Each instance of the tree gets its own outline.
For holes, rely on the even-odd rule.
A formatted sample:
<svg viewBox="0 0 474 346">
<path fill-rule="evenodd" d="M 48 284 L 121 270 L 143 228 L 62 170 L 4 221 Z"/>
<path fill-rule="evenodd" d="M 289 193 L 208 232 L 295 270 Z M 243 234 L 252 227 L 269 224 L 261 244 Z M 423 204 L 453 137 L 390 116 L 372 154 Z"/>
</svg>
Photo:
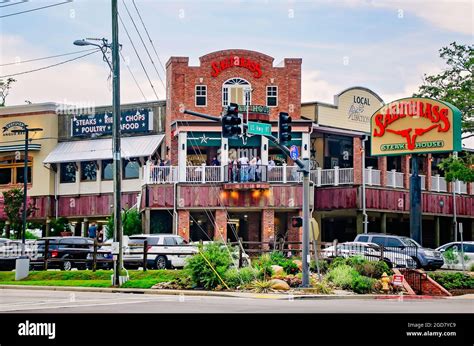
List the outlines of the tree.
<svg viewBox="0 0 474 346">
<path fill-rule="evenodd" d="M 142 233 L 142 226 L 140 213 L 135 209 L 125 210 L 122 214 L 122 218 L 123 234 L 128 236 Z M 114 228 L 114 215 L 112 214 L 108 219 L 107 225 L 106 236 L 108 239 L 113 238 Z"/>
<path fill-rule="evenodd" d="M 466 153 L 465 157 L 457 157 L 452 155 L 442 160 L 439 166 L 445 173 L 445 177 L 446 181 L 451 182 L 457 180 L 467 182 L 474 182 L 474 156 L 468 153 Z"/>
<path fill-rule="evenodd" d="M 428 97 L 443 101 L 449 102 L 461 110 L 463 118 L 463 123 L 462 130 L 464 134 L 463 139 L 474 136 L 474 116 L 473 112 L 474 108 L 474 95 L 473 91 L 474 85 L 473 81 L 474 59 L 474 45 L 462 45 L 452 42 L 448 47 L 444 47 L 439 50 L 441 58 L 445 60 L 448 66 L 444 71 L 439 74 L 430 76 L 424 75 L 423 81 L 423 85 L 419 87 L 419 91 L 412 96 L 417 97 Z"/>
<path fill-rule="evenodd" d="M 23 202 L 24 194 L 22 189 L 15 188 L 3 192 L 4 202 L 4 211 L 11 226 L 11 228 L 15 233 L 18 239 L 20 239 L 20 237 L 22 226 L 23 206 Z M 36 209 L 31 203 L 27 208 L 26 213 L 27 217 L 33 214 Z"/>
<path fill-rule="evenodd" d="M 5 102 L 6 98 L 8 95 L 11 88 L 11 85 L 17 81 L 13 78 L 9 78 L 5 80 L 4 79 L 0 79 L 0 107 L 1 107 L 5 106 Z"/>
</svg>

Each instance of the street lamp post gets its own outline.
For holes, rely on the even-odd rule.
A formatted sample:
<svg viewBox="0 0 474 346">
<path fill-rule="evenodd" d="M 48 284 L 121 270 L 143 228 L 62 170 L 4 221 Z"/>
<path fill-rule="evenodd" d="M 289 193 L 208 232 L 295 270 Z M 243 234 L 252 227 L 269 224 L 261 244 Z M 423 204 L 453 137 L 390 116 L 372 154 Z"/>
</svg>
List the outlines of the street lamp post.
<svg viewBox="0 0 474 346">
<path fill-rule="evenodd" d="M 122 259 L 123 255 L 122 242 L 121 198 L 121 188 L 122 176 L 120 128 L 121 123 L 120 102 L 120 76 L 119 53 L 118 26 L 118 13 L 117 0 L 112 0 L 112 45 L 108 44 L 107 39 L 90 39 L 96 41 L 101 41 L 102 44 L 93 43 L 87 40 L 78 40 L 74 41 L 74 45 L 83 46 L 92 45 L 98 47 L 102 52 L 104 61 L 109 65 L 113 75 L 113 113 L 112 136 L 113 177 L 113 186 L 114 202 L 113 206 L 114 224 L 114 243 L 118 243 L 118 254 L 117 259 L 114 263 L 114 271 L 113 282 L 114 286 L 120 286 L 120 275 L 122 267 Z M 108 60 L 106 53 L 110 47 L 112 51 L 112 63 Z"/>
<path fill-rule="evenodd" d="M 25 237 L 26 233 L 27 211 L 27 196 L 28 174 L 28 162 L 29 140 L 29 132 L 35 132 L 44 130 L 39 128 L 28 128 L 28 125 L 24 124 L 21 129 L 15 129 L 10 132 L 20 134 L 24 133 L 25 135 L 24 165 L 23 182 L 24 187 L 23 196 L 23 201 L 22 224 L 22 244 L 21 255 L 23 259 L 25 256 Z"/>
</svg>

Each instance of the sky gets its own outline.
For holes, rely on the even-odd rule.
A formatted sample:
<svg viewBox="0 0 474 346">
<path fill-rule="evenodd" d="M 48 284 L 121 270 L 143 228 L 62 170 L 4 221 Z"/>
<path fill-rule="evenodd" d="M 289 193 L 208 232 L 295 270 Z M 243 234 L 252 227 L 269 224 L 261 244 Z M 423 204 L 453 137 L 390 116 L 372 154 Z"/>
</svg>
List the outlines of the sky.
<svg viewBox="0 0 474 346">
<path fill-rule="evenodd" d="M 134 0 L 138 8 L 158 54 L 157 58 L 143 29 L 132 0 L 126 0 L 125 3 L 142 35 L 152 58 L 151 62 L 136 32 L 122 0 L 119 0 L 119 12 L 140 56 L 159 99 L 165 99 L 163 67 L 171 56 L 188 56 L 192 65 L 197 65 L 199 57 L 213 51 L 232 48 L 255 50 L 274 57 L 276 65 L 285 58 L 302 58 L 302 101 L 333 102 L 334 95 L 351 86 L 364 86 L 376 92 L 387 102 L 411 95 L 421 85 L 424 74 L 436 74 L 446 66 L 439 57 L 438 49 L 454 41 L 464 44 L 473 44 L 473 2 L 468 0 L 316 0 L 312 1 L 266 0 L 243 1 L 235 0 L 214 1 L 208 0 L 167 1 L 163 0 Z M 16 62 L 12 65 L 0 66 L 0 76 L 36 69 L 81 56 L 79 54 L 32 62 L 22 61 L 83 50 L 89 48 L 73 46 L 73 40 L 85 38 L 111 38 L 111 9 L 109 0 L 76 0 L 65 4 L 31 12 L 0 18 L 0 65 Z M 109 70 L 100 53 L 95 54 L 52 68 L 13 77 L 17 79 L 6 101 L 6 105 L 46 102 L 55 102 L 91 106 L 112 104 L 112 91 Z M 157 99 L 123 28 L 119 22 L 119 33 L 124 59 L 121 63 L 121 102 L 126 103 Z M 0 1 L 0 16 L 60 3 L 65 1 L 21 0 Z M 135 83 L 127 67 L 135 76 L 144 96 Z"/>
</svg>

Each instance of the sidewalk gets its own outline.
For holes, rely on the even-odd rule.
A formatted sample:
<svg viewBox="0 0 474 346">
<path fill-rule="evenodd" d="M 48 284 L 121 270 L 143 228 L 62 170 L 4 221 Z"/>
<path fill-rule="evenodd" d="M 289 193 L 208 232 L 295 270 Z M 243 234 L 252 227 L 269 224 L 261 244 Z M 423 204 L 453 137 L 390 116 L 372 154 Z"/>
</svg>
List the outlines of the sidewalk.
<svg viewBox="0 0 474 346">
<path fill-rule="evenodd" d="M 396 300 L 439 299 L 474 299 L 474 294 L 454 297 L 420 296 L 410 296 L 366 294 L 336 295 L 338 294 L 327 295 L 292 293 L 262 293 L 240 292 L 213 291 L 195 290 L 148 289 L 122 288 L 79 287 L 63 286 L 36 286 L 14 285 L 0 285 L 0 289 L 48 290 L 78 292 L 122 293 L 148 294 L 153 295 L 181 295 L 190 296 L 213 297 L 239 298 L 256 299 L 296 300 L 311 299 L 391 299 Z"/>
</svg>

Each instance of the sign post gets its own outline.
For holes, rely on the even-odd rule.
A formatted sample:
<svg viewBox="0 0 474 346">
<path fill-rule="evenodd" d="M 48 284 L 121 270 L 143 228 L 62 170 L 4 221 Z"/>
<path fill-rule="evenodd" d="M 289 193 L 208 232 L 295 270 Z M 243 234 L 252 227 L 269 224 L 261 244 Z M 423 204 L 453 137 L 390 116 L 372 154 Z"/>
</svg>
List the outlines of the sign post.
<svg viewBox="0 0 474 346">
<path fill-rule="evenodd" d="M 453 152 L 461 150 L 461 111 L 449 103 L 427 98 L 407 98 L 390 102 L 379 109 L 371 116 L 371 156 L 411 155 L 412 175 L 410 179 L 410 236 L 422 245 L 422 216 L 421 193 L 421 179 L 418 173 L 418 155 L 422 153 Z"/>
</svg>

